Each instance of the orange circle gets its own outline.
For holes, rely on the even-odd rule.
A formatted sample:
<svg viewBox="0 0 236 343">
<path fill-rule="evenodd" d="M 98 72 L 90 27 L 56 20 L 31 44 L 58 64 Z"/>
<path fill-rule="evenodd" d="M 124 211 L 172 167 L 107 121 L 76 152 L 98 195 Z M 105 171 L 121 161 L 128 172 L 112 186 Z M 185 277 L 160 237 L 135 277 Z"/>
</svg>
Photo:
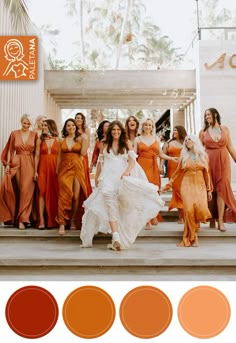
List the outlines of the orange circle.
<svg viewBox="0 0 236 343">
<path fill-rule="evenodd" d="M 200 286 L 191 289 L 184 295 L 180 301 L 178 308 L 178 315 L 179 321 L 184 330 L 191 335 L 197 338 L 211 338 L 216 336 L 222 332 L 226 327 L 230 319 L 230 305 L 227 299 L 224 294 L 217 289 L 209 286 Z"/>
<path fill-rule="evenodd" d="M 97 287 L 91 286 L 85 286 L 76 289 L 72 292 L 69 295 L 66 299 L 63 306 L 63 318 L 66 325 L 69 330 L 76 335 L 82 338 L 96 338 L 103 335 L 109 330 L 113 323 L 115 318 L 115 306 L 113 301 L 109 294 L 102 289 Z"/>
<path fill-rule="evenodd" d="M 131 290 L 123 299 L 120 308 L 120 318 L 123 325 L 126 330 L 131 334 L 139 338 L 152 338 L 158 336 L 164 332 L 168 327 L 171 321 L 172 317 L 172 308 L 171 303 L 167 295 L 157 288 L 149 286 L 141 286 Z"/>
</svg>

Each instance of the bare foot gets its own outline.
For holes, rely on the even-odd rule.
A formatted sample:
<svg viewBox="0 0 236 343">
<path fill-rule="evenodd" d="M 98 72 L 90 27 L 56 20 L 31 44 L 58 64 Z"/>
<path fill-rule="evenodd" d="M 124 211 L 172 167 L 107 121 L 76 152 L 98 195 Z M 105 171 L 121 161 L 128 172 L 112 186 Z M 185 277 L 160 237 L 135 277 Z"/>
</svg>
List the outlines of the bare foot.
<svg viewBox="0 0 236 343">
<path fill-rule="evenodd" d="M 63 225 L 59 225 L 59 229 L 58 234 L 60 235 L 64 235 L 65 233 L 65 226 Z"/>
<path fill-rule="evenodd" d="M 24 230 L 25 228 L 25 226 L 23 222 L 19 222 L 19 230 Z"/>
<path fill-rule="evenodd" d="M 225 225 L 224 227 L 224 223 L 222 219 L 218 219 L 218 230 L 222 231 L 220 232 L 225 232 L 226 230 Z"/>
<path fill-rule="evenodd" d="M 178 224 L 184 224 L 184 222 L 183 218 L 179 218 L 178 220 Z"/>
<path fill-rule="evenodd" d="M 150 222 L 148 222 L 145 227 L 145 230 L 152 230 L 152 228 Z"/>
</svg>

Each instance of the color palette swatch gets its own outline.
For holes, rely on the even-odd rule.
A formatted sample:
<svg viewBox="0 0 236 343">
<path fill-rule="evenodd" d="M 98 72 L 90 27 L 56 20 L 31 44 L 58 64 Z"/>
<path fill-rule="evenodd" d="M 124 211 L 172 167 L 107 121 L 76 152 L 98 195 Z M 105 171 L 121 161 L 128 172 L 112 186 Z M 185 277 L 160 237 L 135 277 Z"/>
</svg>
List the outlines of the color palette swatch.
<svg viewBox="0 0 236 343">
<path fill-rule="evenodd" d="M 206 285 L 200 285 L 178 293 L 178 298 L 173 299 L 167 288 L 163 290 L 151 285 L 143 285 L 136 287 L 131 287 L 128 291 L 122 292 L 122 287 L 114 293 L 106 290 L 106 282 L 104 288 L 91 285 L 85 285 L 71 289 L 58 300 L 58 295 L 53 294 L 45 288 L 33 285 L 26 286 L 16 289 L 8 298 L 4 309 L 7 326 L 11 329 L 7 335 L 11 332 L 26 339 L 41 338 L 59 329 L 63 331 L 63 337 L 56 337 L 68 339 L 73 343 L 73 337 L 77 338 L 96 339 L 109 337 L 107 342 L 117 335 L 116 326 L 120 327 L 118 332 L 128 341 L 131 336 L 143 339 L 147 339 L 168 334 L 170 337 L 173 329 L 173 318 L 177 321 L 177 330 L 186 336 L 186 341 L 191 342 L 191 337 L 200 339 L 213 338 L 223 333 L 229 325 L 231 318 L 231 305 L 226 295 L 219 288 Z M 123 283 L 113 283 L 117 287 Z"/>
</svg>

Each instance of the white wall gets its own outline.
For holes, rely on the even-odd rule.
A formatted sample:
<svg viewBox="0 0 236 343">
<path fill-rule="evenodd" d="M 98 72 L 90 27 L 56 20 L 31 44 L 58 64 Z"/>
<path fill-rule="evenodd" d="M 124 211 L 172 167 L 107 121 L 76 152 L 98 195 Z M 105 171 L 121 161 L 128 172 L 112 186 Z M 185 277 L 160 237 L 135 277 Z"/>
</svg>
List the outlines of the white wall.
<svg viewBox="0 0 236 343">
<path fill-rule="evenodd" d="M 23 113 L 27 113 L 35 117 L 40 114 L 44 114 L 44 73 L 42 51 L 41 47 L 39 45 L 39 69 L 38 80 L 34 81 L 0 81 L 0 152 L 2 151 L 5 144 L 11 131 L 20 128 L 20 118 Z M 10 18 L 8 13 L 3 5 L 3 1 L 0 0 L 0 36 L 9 35 L 36 35 L 33 27 L 29 24 L 27 29 L 27 33 L 21 32 L 15 32 L 12 27 Z M 3 171 L 1 169 L 0 179 Z"/>
<path fill-rule="evenodd" d="M 235 41 L 225 41 L 200 41 L 198 47 L 198 54 L 199 54 L 197 70 L 196 69 L 197 92 L 197 96 L 199 109 L 198 116 L 201 116 L 201 123 L 203 123 L 203 116 L 206 109 L 210 107 L 216 108 L 219 112 L 222 118 L 222 124 L 227 126 L 230 128 L 233 144 L 236 149 L 236 137 L 235 133 L 236 129 L 236 68 L 232 68 L 229 64 L 229 62 L 231 55 L 236 54 L 236 46 Z M 206 63 L 209 65 L 213 64 L 223 53 L 227 53 L 221 69 L 219 63 L 210 69 L 206 69 L 204 65 Z M 232 166 L 232 180 L 236 182 L 236 166 L 233 160 L 231 158 Z M 234 58 L 233 61 L 236 67 L 236 58 Z"/>
</svg>

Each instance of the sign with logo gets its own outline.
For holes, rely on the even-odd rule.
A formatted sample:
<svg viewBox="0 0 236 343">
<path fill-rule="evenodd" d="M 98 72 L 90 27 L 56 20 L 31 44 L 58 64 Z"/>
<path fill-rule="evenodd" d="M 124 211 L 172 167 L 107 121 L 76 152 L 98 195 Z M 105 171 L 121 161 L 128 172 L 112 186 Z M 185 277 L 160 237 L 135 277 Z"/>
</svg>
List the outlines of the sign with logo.
<svg viewBox="0 0 236 343">
<path fill-rule="evenodd" d="M 38 38 L 35 36 L 0 36 L 0 80 L 37 80 L 38 76 Z"/>
</svg>

